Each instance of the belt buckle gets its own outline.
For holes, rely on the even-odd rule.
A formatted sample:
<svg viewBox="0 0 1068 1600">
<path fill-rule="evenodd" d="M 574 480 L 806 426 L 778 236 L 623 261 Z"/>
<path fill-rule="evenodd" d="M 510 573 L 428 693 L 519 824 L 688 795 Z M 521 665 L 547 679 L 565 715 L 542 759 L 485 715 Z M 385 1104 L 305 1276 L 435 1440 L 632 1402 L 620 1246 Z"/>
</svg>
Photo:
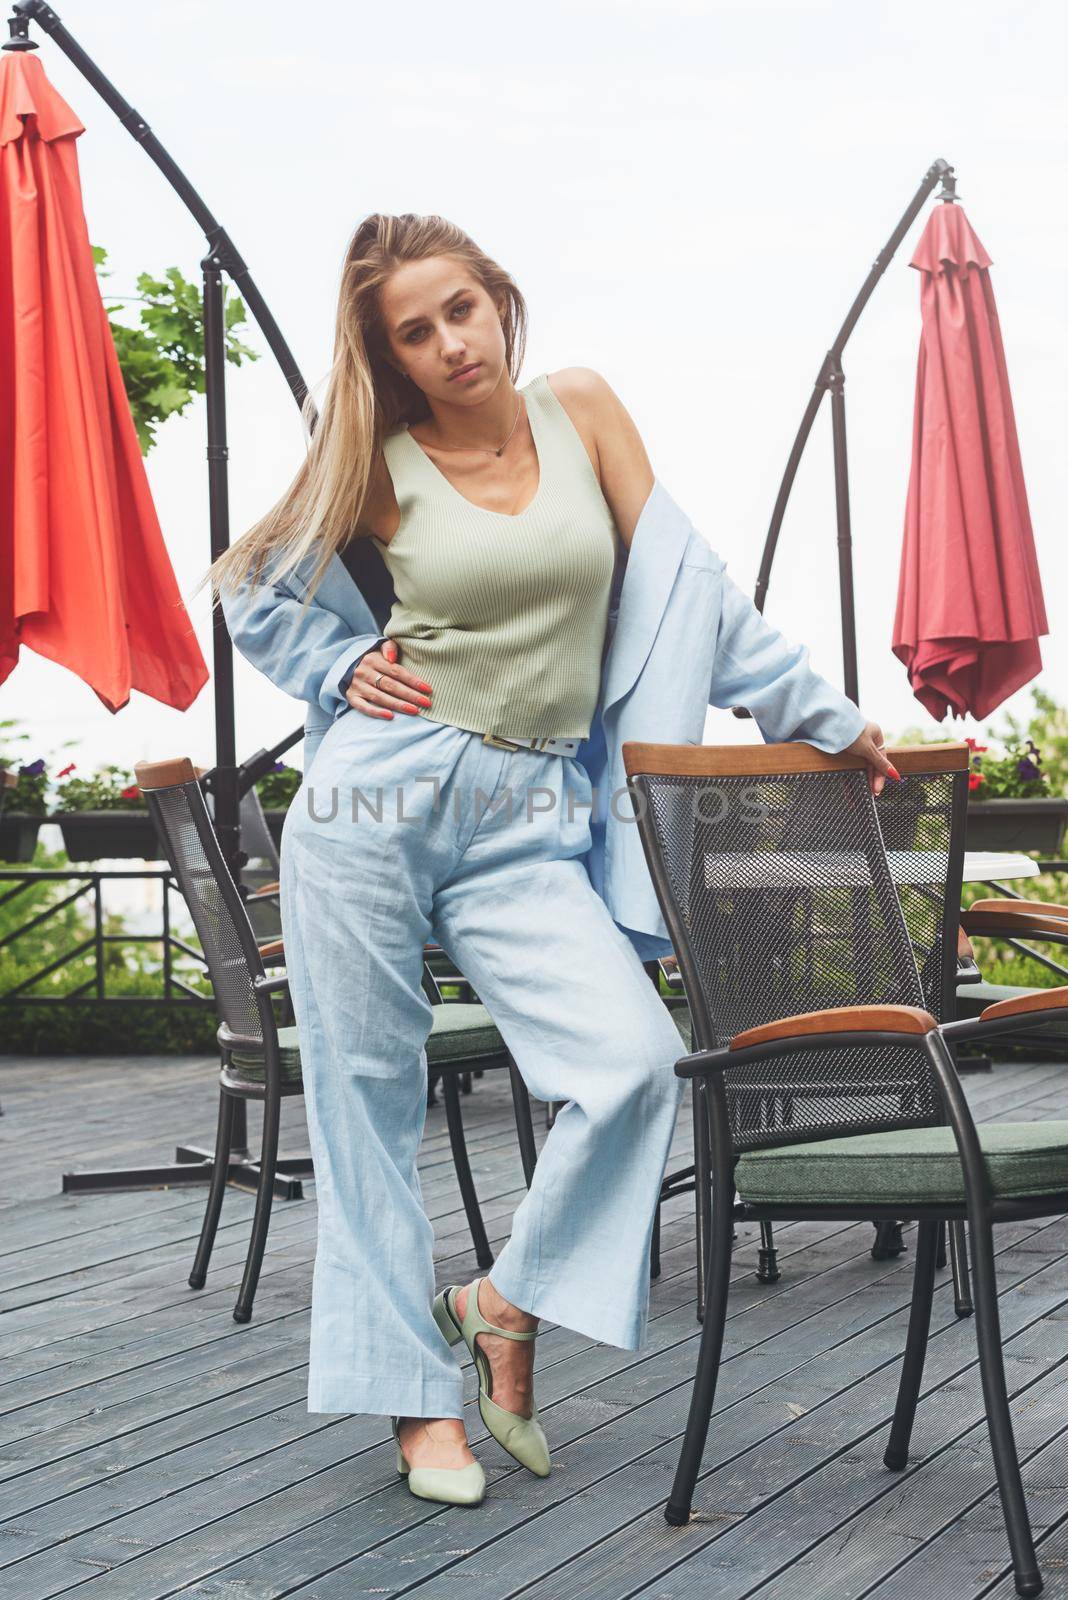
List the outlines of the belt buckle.
<svg viewBox="0 0 1068 1600">
<path fill-rule="evenodd" d="M 523 747 L 518 744 L 506 738 L 488 732 L 483 734 L 483 742 L 494 747 L 514 751 Z"/>
</svg>

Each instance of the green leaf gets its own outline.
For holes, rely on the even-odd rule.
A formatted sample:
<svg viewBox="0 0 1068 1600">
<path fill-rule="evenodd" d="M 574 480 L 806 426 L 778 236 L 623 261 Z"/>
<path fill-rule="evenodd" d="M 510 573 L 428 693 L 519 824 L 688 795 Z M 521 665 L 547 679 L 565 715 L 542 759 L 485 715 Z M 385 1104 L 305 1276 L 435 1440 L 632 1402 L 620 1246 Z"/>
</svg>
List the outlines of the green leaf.
<svg viewBox="0 0 1068 1600">
<path fill-rule="evenodd" d="M 137 275 L 138 326 L 134 327 L 119 319 L 130 311 L 122 305 L 110 305 L 106 310 L 142 454 L 147 454 L 155 441 L 157 424 L 186 408 L 194 394 L 205 391 L 203 308 L 201 289 L 175 266 L 166 268 L 161 278 L 144 271 Z M 259 359 L 259 353 L 240 341 L 232 331 L 243 324 L 247 313 L 240 297 L 224 289 L 225 359 L 232 366 Z M 95 264 L 98 272 L 107 255 L 103 247 L 93 247 Z"/>
</svg>

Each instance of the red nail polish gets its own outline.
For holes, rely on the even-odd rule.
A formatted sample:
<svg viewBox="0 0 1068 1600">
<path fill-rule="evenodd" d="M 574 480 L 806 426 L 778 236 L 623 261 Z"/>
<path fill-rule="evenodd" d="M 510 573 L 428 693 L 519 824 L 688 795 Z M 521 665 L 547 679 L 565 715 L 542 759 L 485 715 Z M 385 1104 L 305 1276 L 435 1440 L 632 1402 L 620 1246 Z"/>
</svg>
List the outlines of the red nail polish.
<svg viewBox="0 0 1068 1600">
<path fill-rule="evenodd" d="M 892 763 L 888 763 L 888 769 L 891 776 L 898 782 L 902 781 L 901 776 Z"/>
</svg>

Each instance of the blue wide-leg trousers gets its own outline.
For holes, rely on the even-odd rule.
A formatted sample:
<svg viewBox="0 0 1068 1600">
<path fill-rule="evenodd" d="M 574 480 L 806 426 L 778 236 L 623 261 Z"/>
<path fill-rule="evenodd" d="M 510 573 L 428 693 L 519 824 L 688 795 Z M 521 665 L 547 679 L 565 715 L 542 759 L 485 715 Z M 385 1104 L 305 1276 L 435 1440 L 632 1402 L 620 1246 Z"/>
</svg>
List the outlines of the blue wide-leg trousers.
<svg viewBox="0 0 1068 1600">
<path fill-rule="evenodd" d="M 351 710 L 329 728 L 286 818 L 281 857 L 281 911 L 317 1187 L 318 1231 L 312 1298 L 308 1410 L 418 1416 L 462 1416 L 462 1373 L 433 1319 L 433 1230 L 423 1210 L 417 1164 L 426 1106 L 426 1050 L 433 1009 L 421 986 L 424 943 L 434 939 L 475 987 L 534 1097 L 563 1103 L 490 1276 L 499 1293 L 527 1312 L 628 1350 L 642 1345 L 648 1316 L 650 1234 L 683 1086 L 672 1070 L 685 1046 L 636 953 L 592 887 L 581 859 L 590 846 L 591 781 L 575 758 L 487 746 L 479 734 L 403 712 L 388 721 Z"/>
</svg>

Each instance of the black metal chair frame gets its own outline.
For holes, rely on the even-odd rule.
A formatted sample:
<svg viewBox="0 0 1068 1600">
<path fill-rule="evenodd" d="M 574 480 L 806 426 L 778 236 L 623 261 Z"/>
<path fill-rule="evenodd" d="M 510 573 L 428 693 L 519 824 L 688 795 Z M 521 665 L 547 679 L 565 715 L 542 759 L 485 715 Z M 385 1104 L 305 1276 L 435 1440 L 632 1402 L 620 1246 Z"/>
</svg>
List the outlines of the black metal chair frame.
<svg viewBox="0 0 1068 1600">
<path fill-rule="evenodd" d="M 249 1322 L 264 1255 L 276 1172 L 314 1175 L 310 1157 L 279 1157 L 278 1144 L 282 1098 L 303 1094 L 302 1080 L 283 1077 L 273 996 L 289 993 L 286 974 L 268 975 L 267 964 L 273 957 L 259 947 L 241 896 L 228 869 L 204 799 L 202 783 L 190 761 L 185 759 L 137 766 L 137 778 L 200 937 L 221 1014 L 217 1036 L 222 1054 L 219 1111 L 214 1159 L 204 1218 L 189 1283 L 192 1288 L 204 1287 L 229 1173 L 234 1117 L 237 1101 L 260 1100 L 263 1105 L 263 1125 L 253 1221 L 243 1278 L 232 1317 L 240 1323 Z M 459 1096 L 459 1079 L 472 1069 L 509 1067 L 524 1180 L 529 1188 L 537 1156 L 528 1091 L 508 1051 L 495 1054 L 436 1064 L 434 1071 L 442 1076 L 450 1146 L 478 1265 L 485 1270 L 494 1260 L 478 1201 L 466 1145 Z M 207 908 L 198 897 L 160 798 L 180 792 L 242 955 L 261 1036 L 232 1030 L 221 1011 L 225 985 L 218 981 L 220 955 Z M 232 1071 L 232 1052 L 242 1048 L 264 1054 L 264 1080 L 251 1080 Z M 445 1003 L 429 968 L 424 964 L 423 988 L 433 1004 Z M 273 959 L 283 959 L 281 948 L 276 950 Z"/>
<path fill-rule="evenodd" d="M 883 1462 L 894 1471 L 906 1466 L 928 1341 L 939 1231 L 946 1223 L 968 1222 L 980 1374 L 1001 1503 L 1005 1519 L 1017 1592 L 1034 1596 L 1042 1587 L 1017 1458 L 1002 1353 L 992 1229 L 996 1223 L 1068 1213 L 1068 1191 L 1017 1200 L 996 1199 L 991 1192 L 977 1131 L 954 1064 L 951 1045 L 968 1040 L 982 1040 L 1052 1021 L 1068 1002 L 1068 988 L 1052 991 L 1048 1008 L 942 1024 L 910 1004 L 846 1008 L 837 1027 L 834 1010 L 815 1014 L 828 1023 L 817 1032 L 815 1020 L 781 1019 L 774 1039 L 720 1044 L 687 924 L 677 901 L 654 816 L 648 775 L 685 776 L 724 753 L 697 746 L 624 745 L 624 757 L 645 853 L 684 978 L 700 1048 L 677 1061 L 676 1072 L 695 1087 L 695 1161 L 699 1182 L 707 1176 L 708 1298 L 686 1431 L 665 1518 L 674 1527 L 688 1523 L 714 1403 L 726 1318 L 734 1220 L 914 1220 L 919 1224 L 911 1309 L 895 1411 Z M 739 1155 L 733 1132 L 725 1074 L 756 1062 L 775 1063 L 808 1051 L 873 1049 L 924 1051 L 940 1109 L 934 1118 L 950 1125 L 961 1161 L 964 1204 L 777 1205 L 736 1202 L 735 1168 Z M 964 841 L 967 751 L 962 745 L 943 750 L 941 771 L 955 773 L 941 949 L 944 961 L 955 960 Z M 811 1122 L 804 1130 L 785 1127 L 762 1143 L 780 1146 L 858 1132 L 857 1128 L 826 1126 L 816 1133 Z M 782 763 L 788 776 L 833 764 L 844 771 L 864 769 L 856 759 L 811 751 L 814 762 L 807 770 L 793 745 L 794 759 Z M 729 756 L 731 775 L 746 775 L 745 753 L 735 748 Z M 932 1115 L 901 1117 L 899 1127 L 931 1126 Z M 775 771 L 764 761 L 752 766 L 753 777 Z M 872 1014 L 862 1026 L 854 1026 L 863 1010 Z M 920 1033 L 915 1019 L 926 1018 Z"/>
<path fill-rule="evenodd" d="M 958 986 L 980 981 L 981 975 L 975 961 L 958 956 L 952 974 L 947 960 L 935 971 L 926 960 L 919 972 L 929 1010 L 939 1022 L 955 1021 L 955 995 Z M 950 1265 L 953 1284 L 955 1314 L 962 1318 L 972 1315 L 974 1308 L 970 1292 L 966 1236 L 963 1222 L 939 1226 L 935 1266 L 940 1270 Z M 895 1258 L 907 1252 L 899 1220 L 886 1218 L 876 1224 L 876 1235 L 870 1251 L 873 1260 L 880 1261 Z M 760 1222 L 760 1245 L 756 1275 L 758 1281 L 771 1285 L 780 1279 L 772 1222 L 766 1219 Z M 703 1317 L 703 1301 L 699 1294 L 698 1317 Z M 877 797 L 875 804 L 878 813 L 880 804 Z"/>
</svg>

